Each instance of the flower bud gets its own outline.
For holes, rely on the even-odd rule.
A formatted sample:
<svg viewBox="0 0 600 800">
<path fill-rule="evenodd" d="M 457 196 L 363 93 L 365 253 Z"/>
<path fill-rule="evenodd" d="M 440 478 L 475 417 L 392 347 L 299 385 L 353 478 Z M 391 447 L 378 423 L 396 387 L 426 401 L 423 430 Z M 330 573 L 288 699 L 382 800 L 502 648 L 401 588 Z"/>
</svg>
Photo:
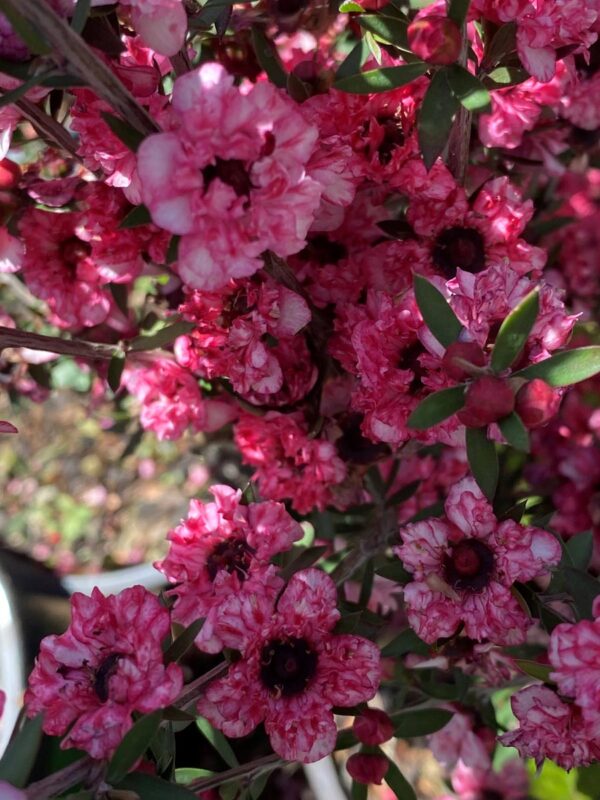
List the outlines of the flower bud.
<svg viewBox="0 0 600 800">
<path fill-rule="evenodd" d="M 474 342 L 454 342 L 447 348 L 442 360 L 442 366 L 448 377 L 460 382 L 471 376 L 461 365 L 455 363 L 455 359 L 459 358 L 477 367 L 481 367 L 485 366 L 486 360 L 482 348 Z"/>
<path fill-rule="evenodd" d="M 451 20 L 443 16 L 428 15 L 415 19 L 408 27 L 407 33 L 409 46 L 413 53 L 428 63 L 436 65 L 449 65 L 455 63 L 459 56 L 462 44 L 461 32 L 457 25 Z"/>
<path fill-rule="evenodd" d="M 388 760 L 385 756 L 378 754 L 357 753 L 350 756 L 346 764 L 347 771 L 353 779 L 359 783 L 366 784 L 381 784 L 388 770 L 389 766 Z"/>
<path fill-rule="evenodd" d="M 11 189 L 17 186 L 21 177 L 21 170 L 20 166 L 8 158 L 0 159 L 0 189 Z"/>
<path fill-rule="evenodd" d="M 364 744 L 374 746 L 379 745 L 387 741 L 393 736 L 394 728 L 392 721 L 386 713 L 380 709 L 368 708 L 355 718 L 352 728 L 354 733 L 359 741 Z"/>
<path fill-rule="evenodd" d="M 466 426 L 475 428 L 482 427 L 505 417 L 513 411 L 515 403 L 514 391 L 506 380 L 492 376 L 484 376 L 475 380 L 467 389 L 465 400 L 465 405 L 457 414 L 458 419 Z"/>
<path fill-rule="evenodd" d="M 517 393 L 515 403 L 515 409 L 526 428 L 535 428 L 546 424 L 557 412 L 560 401 L 560 394 L 542 379 L 536 378 L 525 384 Z"/>
</svg>

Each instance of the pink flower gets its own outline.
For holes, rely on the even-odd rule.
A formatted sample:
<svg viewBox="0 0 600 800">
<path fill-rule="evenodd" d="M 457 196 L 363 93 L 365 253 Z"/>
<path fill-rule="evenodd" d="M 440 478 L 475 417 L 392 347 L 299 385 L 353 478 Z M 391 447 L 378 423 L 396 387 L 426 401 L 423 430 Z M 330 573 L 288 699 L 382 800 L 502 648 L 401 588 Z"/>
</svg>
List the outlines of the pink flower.
<svg viewBox="0 0 600 800">
<path fill-rule="evenodd" d="M 240 660 L 232 665 L 227 676 L 211 683 L 197 705 L 198 712 L 229 737 L 245 736 L 263 721 L 273 749 L 284 759 L 309 763 L 324 757 L 333 750 L 337 733 L 332 711 L 333 706 L 349 706 L 369 700 L 377 690 L 381 675 L 379 648 L 370 641 L 354 635 L 333 635 L 332 630 L 340 615 L 336 607 L 337 591 L 332 579 L 315 568 L 295 573 L 274 609 L 266 603 L 242 598 L 232 598 L 231 611 L 238 623 L 249 635 Z"/>
<path fill-rule="evenodd" d="M 597 597 L 594 606 L 595 621 L 583 620 L 575 624 L 560 624 L 552 631 L 549 647 L 549 659 L 554 669 L 551 676 L 557 683 L 561 693 L 574 699 L 580 709 L 588 728 L 590 737 L 597 738 L 600 734 L 600 601 Z"/>
<path fill-rule="evenodd" d="M 498 738 L 503 745 L 516 747 L 522 758 L 533 758 L 540 767 L 545 758 L 549 758 L 563 768 L 569 770 L 576 766 L 584 766 L 600 759 L 600 749 L 585 726 L 580 711 L 577 706 L 563 702 L 555 692 L 544 686 L 531 686 L 516 693 L 511 700 L 512 709 L 519 722 L 519 726 L 515 731 L 504 734 Z"/>
<path fill-rule="evenodd" d="M 0 780 L 0 797 L 2 797 L 2 800 L 27 800 L 27 796 L 25 792 L 2 780 Z"/>
<path fill-rule="evenodd" d="M 301 250 L 320 200 L 321 186 L 306 175 L 306 165 L 315 147 L 317 130 L 306 122 L 291 102 L 268 82 L 261 82 L 242 94 L 219 64 L 209 63 L 175 81 L 172 110 L 179 126 L 170 132 L 149 136 L 138 149 L 138 166 L 143 199 L 157 225 L 181 236 L 178 267 L 182 279 L 191 287 L 212 290 L 225 285 L 229 279 L 253 275 L 262 265 L 260 254 L 269 248 L 282 257 Z"/>
<path fill-rule="evenodd" d="M 301 412 L 283 414 L 269 411 L 264 417 L 258 417 L 242 413 L 234 431 L 235 441 L 241 452 L 244 462 L 256 467 L 255 476 L 263 496 L 275 500 L 290 499 L 294 509 L 301 513 L 307 513 L 315 507 L 322 511 L 328 503 L 334 502 L 336 487 L 346 478 L 346 467 L 337 454 L 334 443 L 321 438 L 308 436 L 308 429 Z"/>
<path fill-rule="evenodd" d="M 96 587 L 90 598 L 78 592 L 72 596 L 72 620 L 64 635 L 45 637 L 31 675 L 25 700 L 28 716 L 44 713 L 43 730 L 54 737 L 66 735 L 61 744 L 62 748 L 75 747 L 86 751 L 95 759 L 109 758 L 133 723 L 132 712 L 148 713 L 171 704 L 181 690 L 183 681 L 180 667 L 173 663 L 163 667 L 162 641 L 170 631 L 170 614 L 152 594 L 140 585 L 105 597 Z"/>
<path fill-rule="evenodd" d="M 464 478 L 450 490 L 445 505 L 446 518 L 426 520 L 408 525 L 401 529 L 402 544 L 394 550 L 415 580 L 404 587 L 404 594 L 409 622 L 421 638 L 428 642 L 453 635 L 461 622 L 464 626 L 465 634 L 476 641 L 488 640 L 500 644 L 516 644 L 522 642 L 532 621 L 524 612 L 510 590 L 514 581 L 527 581 L 544 574 L 561 559 L 561 549 L 557 539 L 543 530 L 522 526 L 510 519 L 498 524 L 491 507 L 472 478 Z"/>
<path fill-rule="evenodd" d="M 180 584 L 170 592 L 177 597 L 173 612 L 174 619 L 187 625 L 201 617 L 205 618 L 204 626 L 196 639 L 197 647 L 208 652 L 217 652 L 224 646 L 220 633 L 227 633 L 229 620 L 223 611 L 231 595 L 242 596 L 263 595 L 273 600 L 284 584 L 270 560 L 275 554 L 289 549 L 303 534 L 302 528 L 289 515 L 282 504 L 271 502 L 252 503 L 246 506 L 240 504 L 241 492 L 226 486 L 215 485 L 210 490 L 216 500 L 211 504 L 192 499 L 187 519 L 167 535 L 170 545 L 167 557 L 155 565 L 171 582 Z"/>
<path fill-rule="evenodd" d="M 182 0 L 120 0 L 121 5 L 130 6 L 134 27 L 144 42 L 155 51 L 166 56 L 174 56 L 184 45 L 187 28 L 187 17 Z"/>
<path fill-rule="evenodd" d="M 0 433 L 9 433 L 13 434 L 18 433 L 18 429 L 11 423 L 7 421 L 0 420 Z"/>
<path fill-rule="evenodd" d="M 216 430 L 231 421 L 236 415 L 235 409 L 226 401 L 203 397 L 197 382 L 192 375 L 172 361 L 165 359 L 156 359 L 147 365 L 141 364 L 126 368 L 123 377 L 123 384 L 136 398 L 141 404 L 140 421 L 145 430 L 152 430 L 160 440 L 176 439 L 182 436 L 188 426 L 195 431 Z"/>
<path fill-rule="evenodd" d="M 482 770 L 487 770 L 491 766 L 490 753 L 483 740 L 474 729 L 474 720 L 472 716 L 456 710 L 454 714 L 446 725 L 428 738 L 429 747 L 435 758 L 447 768 L 453 768 L 457 763 Z"/>
<path fill-rule="evenodd" d="M 528 792 L 530 780 L 525 765 L 517 759 L 511 759 L 504 764 L 498 773 L 490 769 L 484 770 L 471 768 L 460 762 L 453 771 L 451 776 L 453 789 L 458 793 L 459 800 L 484 800 L 485 798 L 501 800 L 525 800 Z"/>
</svg>

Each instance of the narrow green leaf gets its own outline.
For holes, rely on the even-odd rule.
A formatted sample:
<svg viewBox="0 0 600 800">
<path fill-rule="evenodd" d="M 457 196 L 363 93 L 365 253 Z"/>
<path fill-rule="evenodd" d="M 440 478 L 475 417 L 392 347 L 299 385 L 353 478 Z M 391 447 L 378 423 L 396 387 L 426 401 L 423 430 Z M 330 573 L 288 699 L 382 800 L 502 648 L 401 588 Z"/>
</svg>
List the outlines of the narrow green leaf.
<svg viewBox="0 0 600 800">
<path fill-rule="evenodd" d="M 32 88 L 40 84 L 44 76 L 39 74 L 30 77 L 19 86 L 9 91 L 3 91 L 0 97 L 0 109 L 14 103 L 23 97 Z"/>
<path fill-rule="evenodd" d="M 200 632 L 204 623 L 204 617 L 196 620 L 188 626 L 185 629 L 172 643 L 166 651 L 164 655 L 164 659 L 165 663 L 178 662 L 192 645 L 195 639 Z"/>
<path fill-rule="evenodd" d="M 495 494 L 498 481 L 499 471 L 498 459 L 495 444 L 487 439 L 486 428 L 467 428 L 466 433 L 467 456 L 471 471 L 475 480 L 486 497 L 492 502 Z"/>
<path fill-rule="evenodd" d="M 196 768 L 187 768 L 177 768 L 175 771 L 175 779 L 178 784 L 186 784 L 191 782 L 200 778 L 205 778 L 213 776 L 214 772 L 206 769 Z"/>
<path fill-rule="evenodd" d="M 457 100 L 469 111 L 482 111 L 489 110 L 491 102 L 489 92 L 478 78 L 473 75 L 465 68 L 457 64 L 450 66 L 447 70 L 447 80 L 451 90 Z"/>
<path fill-rule="evenodd" d="M 414 280 L 414 287 L 416 302 L 427 326 L 436 339 L 446 348 L 458 339 L 463 327 L 451 307 L 438 289 L 425 278 L 415 273 Z"/>
<path fill-rule="evenodd" d="M 138 796 L 144 800 L 197 800 L 197 795 L 187 789 L 183 786 L 166 781 L 156 777 L 138 772 L 130 774 L 115 788 L 119 790 L 123 790 L 133 792 Z"/>
<path fill-rule="evenodd" d="M 408 653 L 415 653 L 419 655 L 427 656 L 431 652 L 431 647 L 417 636 L 413 629 L 407 628 L 381 649 L 381 653 L 382 657 L 399 657 Z"/>
<path fill-rule="evenodd" d="M 335 750 L 344 750 L 354 746 L 358 742 L 351 728 L 347 728 L 338 732 L 336 740 Z"/>
<path fill-rule="evenodd" d="M 408 782 L 394 762 L 388 758 L 389 766 L 384 779 L 387 784 L 394 793 L 398 800 L 418 800 L 413 788 Z"/>
<path fill-rule="evenodd" d="M 517 67 L 507 66 L 502 66 L 496 68 L 483 78 L 482 83 L 487 89 L 494 90 L 520 84 L 530 77 L 526 70 Z"/>
<path fill-rule="evenodd" d="M 162 711 L 158 710 L 139 718 L 127 733 L 116 750 L 109 764 L 107 774 L 107 781 L 112 784 L 118 784 L 127 774 L 148 748 L 160 725 L 162 718 Z"/>
<path fill-rule="evenodd" d="M 306 569 L 316 563 L 328 550 L 328 545 L 319 545 L 306 548 L 301 548 L 300 554 L 289 563 L 280 573 L 283 579 L 287 581 L 294 574 L 302 569 Z"/>
<path fill-rule="evenodd" d="M 393 17 L 380 14 L 363 14 L 358 19 L 359 24 L 365 29 L 384 43 L 392 45 L 402 50 L 409 51 L 407 35 L 408 20 L 403 20 L 397 17 Z"/>
<path fill-rule="evenodd" d="M 115 353 L 111 359 L 108 368 L 107 379 L 109 386 L 115 394 L 119 390 L 121 379 L 125 365 L 126 358 L 124 353 Z"/>
<path fill-rule="evenodd" d="M 489 43 L 486 47 L 483 64 L 488 68 L 493 67 L 500 63 L 509 55 L 517 51 L 516 37 L 517 25 L 513 20 L 501 26 L 496 32 Z"/>
<path fill-rule="evenodd" d="M 564 546 L 570 562 L 576 569 L 586 570 L 592 557 L 593 545 L 593 535 L 591 531 L 585 531 L 570 538 L 566 541 Z"/>
<path fill-rule="evenodd" d="M 226 764 L 231 768 L 238 766 L 239 764 L 238 760 L 226 737 L 218 730 L 211 725 L 207 720 L 201 717 L 196 722 L 198 728 L 208 741 L 218 753 Z"/>
<path fill-rule="evenodd" d="M 128 303 L 129 290 L 126 284 L 111 283 L 108 286 L 114 301 L 121 312 L 127 317 L 129 312 Z"/>
<path fill-rule="evenodd" d="M 181 240 L 181 236 L 177 235 L 172 236 L 167 249 L 166 259 L 166 263 L 170 265 L 177 261 L 178 257 L 179 244 Z"/>
<path fill-rule="evenodd" d="M 169 325 L 165 326 L 156 333 L 148 336 L 139 336 L 131 341 L 129 349 L 132 351 L 145 351 L 164 347 L 168 345 L 178 337 L 186 334 L 195 329 L 196 325 L 194 323 L 186 321 L 179 321 Z"/>
<path fill-rule="evenodd" d="M 443 152 L 448 142 L 452 125 L 460 104 L 450 89 L 447 77 L 447 70 L 442 68 L 435 73 L 424 97 L 418 116 L 418 139 L 420 148 L 426 168 L 429 170 Z"/>
<path fill-rule="evenodd" d="M 261 797 L 263 793 L 267 783 L 270 777 L 270 771 L 266 771 L 257 777 L 252 783 L 249 788 L 250 800 L 257 800 Z"/>
<path fill-rule="evenodd" d="M 399 559 L 395 559 L 389 563 L 375 569 L 376 574 L 388 580 L 391 580 L 403 585 L 413 580 L 412 574 L 407 571 Z"/>
<path fill-rule="evenodd" d="M 88 83 L 85 79 L 69 74 L 53 75 L 51 74 L 41 80 L 40 85 L 47 87 L 63 89 L 68 89 L 74 87 L 86 86 Z"/>
<path fill-rule="evenodd" d="M 338 80 L 358 73 L 368 57 L 369 53 L 367 45 L 361 38 L 346 57 L 339 67 L 336 73 L 336 80 Z"/>
<path fill-rule="evenodd" d="M 539 313 L 539 290 L 535 289 L 524 298 L 510 313 L 503 321 L 499 330 L 492 353 L 491 365 L 495 372 L 499 373 L 508 368 L 516 361 L 521 354 Z"/>
<path fill-rule="evenodd" d="M 440 423 L 464 407 L 465 385 L 458 385 L 434 393 L 425 398 L 414 410 L 408 418 L 408 427 L 418 430 L 423 430 Z"/>
<path fill-rule="evenodd" d="M 453 716 L 453 712 L 445 709 L 437 708 L 413 710 L 412 711 L 402 712 L 399 716 L 394 715 L 394 735 L 399 738 L 412 738 L 427 735 L 436 732 L 445 726 Z"/>
<path fill-rule="evenodd" d="M 71 21 L 71 26 L 76 33 L 82 33 L 88 18 L 91 6 L 91 0 L 78 0 L 74 10 Z"/>
<path fill-rule="evenodd" d="M 8 746 L 0 762 L 0 778 L 18 788 L 24 787 L 27 783 L 41 743 L 42 735 L 42 726 L 43 716 L 39 715 L 31 719 L 27 719 L 19 732 Z"/>
<path fill-rule="evenodd" d="M 107 112 L 99 112 L 102 118 L 116 137 L 132 151 L 135 153 L 146 136 L 119 117 Z"/>
<path fill-rule="evenodd" d="M 577 611 L 580 618 L 587 619 L 593 619 L 592 608 L 595 599 L 600 593 L 600 581 L 593 577 L 583 570 L 567 567 L 564 571 L 565 584 L 568 592 L 573 599 Z"/>
<path fill-rule="evenodd" d="M 527 378 L 541 378 L 554 387 L 568 386 L 590 378 L 600 372 L 600 346 L 589 346 L 560 352 L 543 361 L 525 368 L 515 373 L 516 376 Z"/>
<path fill-rule="evenodd" d="M 528 431 L 517 413 L 514 412 L 498 422 L 499 427 L 504 437 L 510 446 L 518 450 L 525 452 L 529 452 L 530 448 L 530 440 Z"/>
<path fill-rule="evenodd" d="M 470 3 L 470 0 L 450 0 L 448 11 L 448 17 L 456 23 L 458 27 L 461 27 L 465 21 Z"/>
<path fill-rule="evenodd" d="M 368 794 L 368 785 L 353 780 L 351 787 L 351 800 L 367 800 Z"/>
<path fill-rule="evenodd" d="M 334 83 L 334 88 L 345 92 L 359 94 L 367 94 L 387 91 L 408 84 L 425 73 L 428 68 L 427 64 L 420 62 L 394 67 L 385 67 L 343 77 Z"/>
<path fill-rule="evenodd" d="M 353 0 L 345 0 L 340 4 L 339 9 L 339 13 L 360 13 L 364 11 L 363 7 Z"/>
<path fill-rule="evenodd" d="M 152 222 L 152 218 L 148 209 L 145 205 L 139 205 L 132 208 L 121 221 L 119 225 L 119 229 L 128 229 L 148 224 Z"/>
<path fill-rule="evenodd" d="M 398 490 L 390 497 L 386 501 L 386 506 L 392 506 L 399 505 L 405 502 L 414 495 L 422 481 L 418 480 L 410 483 Z"/>
<path fill-rule="evenodd" d="M 521 671 L 530 676 L 544 682 L 550 681 L 550 675 L 552 668 L 550 665 L 538 663 L 538 662 L 525 659 L 515 659 L 514 661 L 516 665 Z"/>
<path fill-rule="evenodd" d="M 1 11 L 8 19 L 11 25 L 14 30 L 32 52 L 39 55 L 44 55 L 50 53 L 52 48 L 47 43 L 44 38 L 25 16 L 14 11 L 12 7 L 2 4 Z"/>
<path fill-rule="evenodd" d="M 252 28 L 252 39 L 254 51 L 259 64 L 265 72 L 272 83 L 279 88 L 286 88 L 287 84 L 287 73 L 282 63 L 276 48 L 274 44 L 270 41 L 261 27 L 254 25 Z"/>
</svg>

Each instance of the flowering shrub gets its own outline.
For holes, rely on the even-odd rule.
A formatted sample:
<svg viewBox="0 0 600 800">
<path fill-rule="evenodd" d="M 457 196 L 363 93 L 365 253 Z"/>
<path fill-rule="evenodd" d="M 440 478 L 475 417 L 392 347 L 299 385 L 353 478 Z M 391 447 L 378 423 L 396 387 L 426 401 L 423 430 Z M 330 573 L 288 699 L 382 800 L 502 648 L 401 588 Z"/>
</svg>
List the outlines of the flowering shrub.
<svg viewBox="0 0 600 800">
<path fill-rule="evenodd" d="M 142 431 L 201 457 L 202 447 L 227 441 L 237 449 L 248 481 L 229 487 L 222 476 L 167 533 L 164 555 L 155 565 L 165 584 L 159 596 L 138 585 L 113 595 L 74 593 L 68 630 L 43 640 L 25 692 L 23 713 L 0 767 L 0 800 L 215 797 L 257 799 L 271 771 L 289 762 L 310 763 L 351 748 L 342 777 L 358 800 L 374 785 L 402 800 L 418 797 L 398 766 L 390 740 L 428 737 L 430 750 L 447 771 L 446 800 L 521 800 L 538 794 L 530 767 L 550 760 L 566 771 L 600 762 L 600 472 L 598 274 L 600 7 L 592 0 L 460 0 L 318 3 L 168 0 L 0 0 L 0 375 L 10 401 L 45 402 L 66 369 L 83 380 L 91 415 L 112 404 L 115 431 Z M 227 768 L 206 769 L 202 747 L 190 764 L 189 728 L 216 750 Z M 67 763 L 37 756 L 51 742 L 80 754 Z M 20 436 L 5 405 L 0 435 Z M 517 748 L 508 762 L 501 747 Z"/>
</svg>

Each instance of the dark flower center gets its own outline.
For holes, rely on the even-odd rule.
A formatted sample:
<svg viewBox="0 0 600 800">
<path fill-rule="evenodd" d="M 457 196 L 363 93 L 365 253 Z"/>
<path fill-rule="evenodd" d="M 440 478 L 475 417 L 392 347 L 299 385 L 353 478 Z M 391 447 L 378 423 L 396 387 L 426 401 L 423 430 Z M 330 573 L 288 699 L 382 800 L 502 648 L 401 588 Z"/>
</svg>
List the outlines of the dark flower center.
<svg viewBox="0 0 600 800">
<path fill-rule="evenodd" d="M 485 250 L 483 237 L 476 229 L 456 226 L 444 231 L 439 235 L 434 245 L 432 255 L 434 263 L 444 274 L 448 278 L 454 277 L 458 268 L 471 273 L 480 273 L 485 267 Z"/>
<path fill-rule="evenodd" d="M 206 189 L 214 179 L 218 178 L 224 183 L 230 186 L 235 192 L 237 196 L 249 196 L 250 191 L 253 187 L 247 170 L 244 162 L 238 159 L 222 159 L 216 156 L 214 164 L 209 165 L 202 170 Z"/>
<path fill-rule="evenodd" d="M 496 790 L 490 789 L 483 789 L 479 796 L 479 800 L 504 800 L 504 795 Z"/>
<path fill-rule="evenodd" d="M 377 117 L 378 124 L 382 127 L 383 137 L 377 149 L 380 163 L 385 166 L 392 160 L 393 154 L 396 147 L 404 145 L 405 141 L 405 137 L 401 125 L 400 120 L 394 117 L 383 117 Z"/>
<path fill-rule="evenodd" d="M 468 539 L 454 545 L 444 559 L 444 571 L 446 581 L 455 589 L 468 591 L 476 593 L 481 591 L 487 586 L 494 568 L 495 561 L 493 552 L 487 545 L 477 539 Z"/>
<path fill-rule="evenodd" d="M 91 251 L 91 246 L 87 243 L 74 236 L 62 242 L 60 248 L 60 252 L 63 262 L 67 267 L 75 269 L 78 265 L 80 261 L 90 255 Z"/>
<path fill-rule="evenodd" d="M 292 638 L 282 640 L 273 640 L 263 647 L 261 654 L 261 664 L 260 675 L 263 683 L 276 697 L 296 695 L 304 690 L 316 672 L 318 657 L 304 638 Z"/>
<path fill-rule="evenodd" d="M 306 261 L 315 261 L 322 265 L 337 263 L 347 256 L 347 248 L 342 244 L 338 242 L 330 240 L 326 234 L 319 234 L 310 238 L 305 248 L 299 253 L 299 257 Z"/>
<path fill-rule="evenodd" d="M 94 691 L 101 702 L 104 703 L 108 700 L 108 685 L 110 677 L 113 675 L 117 668 L 119 660 L 123 657 L 122 654 L 114 653 L 104 659 L 95 672 L 93 684 Z"/>
<path fill-rule="evenodd" d="M 335 443 L 338 454 L 341 458 L 354 464 L 369 464 L 384 456 L 389 455 L 389 447 L 381 443 L 375 443 L 363 436 L 360 427 L 363 417 L 359 414 L 352 414 L 340 422 L 343 433 Z"/>
<path fill-rule="evenodd" d="M 256 551 L 242 538 L 236 539 L 232 538 L 224 540 L 217 545 L 207 560 L 206 565 L 211 580 L 214 580 L 219 572 L 224 570 L 230 573 L 236 572 L 242 582 L 248 577 L 248 573 L 253 556 Z"/>
</svg>

